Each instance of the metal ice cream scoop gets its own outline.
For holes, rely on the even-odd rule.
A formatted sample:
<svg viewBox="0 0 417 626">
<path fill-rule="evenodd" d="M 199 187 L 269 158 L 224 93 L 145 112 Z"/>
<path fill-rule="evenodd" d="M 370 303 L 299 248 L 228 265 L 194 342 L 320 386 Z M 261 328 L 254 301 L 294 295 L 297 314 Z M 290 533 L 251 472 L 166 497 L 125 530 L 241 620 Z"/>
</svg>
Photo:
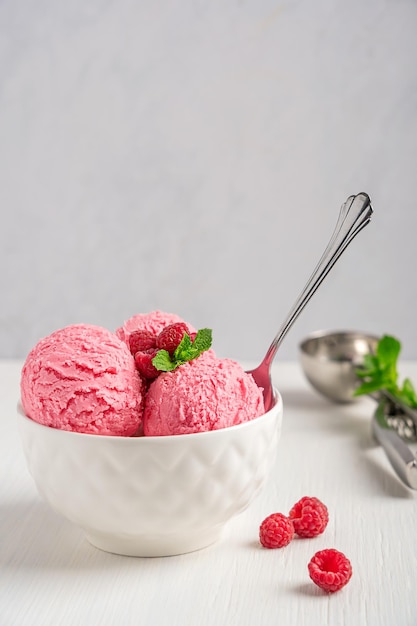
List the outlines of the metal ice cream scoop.
<svg viewBox="0 0 417 626">
<path fill-rule="evenodd" d="M 257 385 L 263 389 L 264 404 L 266 412 L 270 409 L 274 401 L 273 387 L 271 379 L 271 365 L 278 349 L 290 328 L 336 262 L 354 238 L 369 222 L 373 212 L 368 195 L 364 192 L 354 196 L 350 196 L 342 206 L 334 232 L 319 262 L 293 306 L 267 351 L 264 358 L 258 367 L 249 372 L 253 377 Z"/>
<path fill-rule="evenodd" d="M 333 401 L 344 403 L 355 401 L 354 392 L 361 382 L 355 371 L 362 366 L 365 354 L 374 352 L 379 338 L 375 336 L 353 331 L 319 331 L 310 335 L 300 343 L 300 359 L 302 368 L 311 385 L 324 396 Z M 385 391 L 381 391 L 370 396 L 379 402 L 372 419 L 372 429 L 375 437 L 382 446 L 396 473 L 407 486 L 417 490 L 417 458 L 404 440 L 417 441 L 417 411 L 405 405 Z"/>
</svg>

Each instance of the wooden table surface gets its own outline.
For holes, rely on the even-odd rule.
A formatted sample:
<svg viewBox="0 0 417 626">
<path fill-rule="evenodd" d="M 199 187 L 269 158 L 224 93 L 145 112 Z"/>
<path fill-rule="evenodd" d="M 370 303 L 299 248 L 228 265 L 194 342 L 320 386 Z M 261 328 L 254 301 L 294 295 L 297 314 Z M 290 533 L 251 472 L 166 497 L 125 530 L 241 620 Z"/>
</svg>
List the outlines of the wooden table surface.
<svg viewBox="0 0 417 626">
<path fill-rule="evenodd" d="M 311 390 L 297 363 L 278 363 L 274 368 L 274 381 L 284 399 L 283 427 L 274 469 L 263 490 L 249 508 L 228 524 L 219 542 L 206 549 L 186 555 L 154 559 L 122 557 L 100 551 L 89 544 L 80 530 L 53 512 L 40 498 L 25 465 L 15 421 L 21 361 L 1 361 L 0 366 L 0 469 L 0 624 L 5 626 L 92 625 L 223 626 L 268 625 L 325 626 L 417 626 L 417 493 L 406 488 L 395 475 L 381 448 L 373 441 L 369 423 L 375 404 L 367 397 L 355 404 L 340 406 L 331 404 Z M 330 521 L 323 535 L 313 539 L 297 539 L 281 550 L 265 550 L 258 542 L 259 523 L 273 511 L 286 512 L 303 495 L 317 496 L 329 507 Z M 309 580 L 307 563 L 315 551 L 332 546 L 345 553 L 352 562 L 353 575 L 349 584 L 337 594 L 326 595 Z M 417 363 L 400 363 L 401 374 L 417 381 Z"/>
</svg>

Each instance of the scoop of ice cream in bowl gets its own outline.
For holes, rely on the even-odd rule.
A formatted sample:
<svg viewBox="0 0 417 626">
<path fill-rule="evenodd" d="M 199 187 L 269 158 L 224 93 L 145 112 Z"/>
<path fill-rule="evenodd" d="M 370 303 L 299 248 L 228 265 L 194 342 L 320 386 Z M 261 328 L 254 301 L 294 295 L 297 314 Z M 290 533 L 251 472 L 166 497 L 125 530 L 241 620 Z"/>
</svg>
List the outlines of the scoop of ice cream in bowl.
<svg viewBox="0 0 417 626">
<path fill-rule="evenodd" d="M 27 465 L 40 494 L 53 509 L 81 528 L 92 545 L 107 551 L 132 556 L 165 556 L 189 552 L 208 546 L 220 538 L 224 526 L 252 502 L 267 478 L 275 458 L 281 427 L 283 408 L 281 396 L 276 390 L 273 407 L 265 413 L 262 391 L 238 363 L 230 359 L 219 359 L 206 341 L 207 336 L 188 325 L 182 352 L 165 350 L 183 322 L 178 316 L 155 311 L 148 314 L 136 315 L 113 333 L 101 327 L 81 324 L 66 327 L 41 340 L 29 353 L 22 370 L 18 425 Z M 168 367 L 155 373 L 148 367 L 157 353 L 166 359 Z M 165 333 L 164 341 L 157 339 L 168 326 L 175 330 Z M 146 369 L 140 369 L 148 357 Z M 157 346 L 151 346 L 153 336 Z"/>
</svg>

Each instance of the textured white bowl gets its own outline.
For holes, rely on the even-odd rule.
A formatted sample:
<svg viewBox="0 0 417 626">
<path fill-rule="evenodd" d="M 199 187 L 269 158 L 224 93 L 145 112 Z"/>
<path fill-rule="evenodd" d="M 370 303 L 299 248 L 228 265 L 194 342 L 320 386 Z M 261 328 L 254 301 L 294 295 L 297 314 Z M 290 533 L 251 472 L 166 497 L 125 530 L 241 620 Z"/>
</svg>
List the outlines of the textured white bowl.
<svg viewBox="0 0 417 626">
<path fill-rule="evenodd" d="M 249 422 L 230 428 L 202 433 L 176 436 L 129 438 L 75 433 L 43 426 L 28 418 L 19 409 L 18 426 L 29 470 L 41 495 L 53 509 L 83 529 L 89 542 L 104 551 L 133 556 L 165 556 L 189 552 L 205 547 L 216 541 L 228 520 L 246 508 L 261 488 L 274 461 L 282 422 L 282 400 L 278 392 L 276 405 L 266 414 Z"/>
</svg>

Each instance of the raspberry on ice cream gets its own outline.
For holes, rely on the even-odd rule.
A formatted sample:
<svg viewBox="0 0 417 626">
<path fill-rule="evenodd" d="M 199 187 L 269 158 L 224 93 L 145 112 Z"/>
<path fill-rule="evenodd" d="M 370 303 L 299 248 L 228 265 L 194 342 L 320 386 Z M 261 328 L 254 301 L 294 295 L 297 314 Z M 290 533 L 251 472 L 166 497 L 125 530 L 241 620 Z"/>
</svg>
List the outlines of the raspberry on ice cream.
<svg viewBox="0 0 417 626">
<path fill-rule="evenodd" d="M 149 313 L 137 314 L 125 321 L 122 326 L 116 329 L 116 335 L 129 346 L 129 339 L 132 333 L 139 330 L 148 332 L 156 337 L 165 327 L 171 324 L 185 322 L 182 318 L 175 314 L 155 310 Z M 190 332 L 192 333 L 196 331 L 194 327 L 187 323 Z"/>
<path fill-rule="evenodd" d="M 98 326 L 83 324 L 78 324 L 65 327 L 40 340 L 27 357 L 21 373 L 21 399 L 23 408 L 27 416 L 44 425 L 65 430 L 104 435 L 130 436 L 136 433 L 142 421 L 144 387 L 128 348 L 114 333 Z"/>
<path fill-rule="evenodd" d="M 190 334 L 189 328 L 186 323 L 180 322 L 176 322 L 178 323 L 171 324 L 165 327 L 159 334 L 156 339 L 156 344 L 159 349 L 163 349 L 167 351 L 171 355 L 172 355 L 181 342 L 183 338 L 185 333 Z"/>
<path fill-rule="evenodd" d="M 140 375 L 147 381 L 152 380 L 157 377 L 161 372 L 155 368 L 152 362 L 152 360 L 156 355 L 159 349 L 155 348 L 150 348 L 143 351 L 139 351 L 135 353 L 134 359 L 136 367 Z"/>
<path fill-rule="evenodd" d="M 130 351 L 133 356 L 138 352 L 148 350 L 156 347 L 156 338 L 153 334 L 148 331 L 144 330 L 136 330 L 131 333 L 129 337 L 129 341 L 128 346 Z"/>
<path fill-rule="evenodd" d="M 152 436 L 185 434 L 215 430 L 232 426 L 251 420 L 263 414 L 264 408 L 262 391 L 256 384 L 250 374 L 245 373 L 238 363 L 230 359 L 218 359 L 208 351 L 197 358 L 182 365 L 172 372 L 164 372 L 151 383 L 146 396 L 143 422 L 145 435 Z"/>
</svg>

